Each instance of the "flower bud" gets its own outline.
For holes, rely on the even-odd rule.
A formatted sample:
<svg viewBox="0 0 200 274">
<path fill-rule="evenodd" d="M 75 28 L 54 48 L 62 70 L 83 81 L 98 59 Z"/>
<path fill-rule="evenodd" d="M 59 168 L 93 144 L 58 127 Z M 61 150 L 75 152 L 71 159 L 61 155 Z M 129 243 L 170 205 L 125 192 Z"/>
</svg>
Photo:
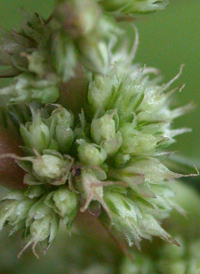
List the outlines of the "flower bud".
<svg viewBox="0 0 200 274">
<path fill-rule="evenodd" d="M 48 246 L 53 241 L 56 236 L 58 232 L 59 224 L 59 219 L 57 215 L 52 212 L 48 215 L 43 218 L 39 219 L 35 219 L 30 226 L 30 235 L 34 241 L 34 245 L 35 245 L 39 242 L 43 241 L 47 239 L 48 241 Z"/>
<path fill-rule="evenodd" d="M 4 197 L 2 203 L 1 201 L 0 210 L 0 231 L 3 227 L 5 223 L 6 224 L 7 223 L 13 227 L 11 231 L 11 233 L 13 233 L 19 229 L 20 227 L 24 225 L 24 222 L 28 215 L 28 213 L 32 205 L 34 204 L 35 200 L 24 196 L 24 195 L 23 191 L 13 191 Z"/>
<path fill-rule="evenodd" d="M 110 114 L 105 114 L 105 115 L 98 119 L 93 119 L 92 123 L 91 124 L 91 135 L 94 141 L 98 144 L 102 146 L 105 150 L 108 156 L 115 154 L 120 147 L 122 143 L 122 137 L 121 132 L 118 131 L 116 134 L 116 128 L 117 126 L 113 116 L 116 114 L 114 112 Z M 116 119 L 118 118 L 117 116 Z"/>
<path fill-rule="evenodd" d="M 60 187 L 59 188 L 59 189 L 48 194 L 45 200 L 45 204 L 52 208 L 64 221 L 66 224 L 70 225 L 76 214 L 78 209 L 78 203 L 79 205 L 78 199 L 78 195 L 74 192 L 70 191 L 68 187 L 64 186 Z"/>
<path fill-rule="evenodd" d="M 88 100 L 91 108 L 94 113 L 96 113 L 103 114 L 109 104 L 113 94 L 114 81 L 111 80 L 111 76 L 110 78 L 108 74 L 103 77 L 99 75 L 94 75 L 94 80 L 89 83 L 88 96 Z"/>
<path fill-rule="evenodd" d="M 149 86 L 151 87 L 146 87 L 146 89 L 144 91 L 144 97 L 139 107 L 139 111 L 142 111 L 153 112 L 154 114 L 163 107 L 165 103 L 168 98 L 168 95 L 164 94 L 163 91 L 162 87 L 156 86 L 153 87 Z"/>
<path fill-rule="evenodd" d="M 37 159 L 33 160 L 33 166 L 32 166 L 34 174 L 44 179 L 57 179 L 61 178 L 65 174 L 67 167 L 70 163 L 69 160 L 65 160 L 57 156 L 45 154 L 40 156 Z"/>
<path fill-rule="evenodd" d="M 60 125 L 64 127 L 68 128 L 72 127 L 74 122 L 74 118 L 73 114 L 66 109 L 61 106 L 60 106 L 52 112 L 51 117 L 50 116 L 51 121 L 54 120 L 56 121 L 54 121 L 56 125 Z"/>
<path fill-rule="evenodd" d="M 59 218 L 57 214 L 50 208 L 46 205 L 44 204 L 44 200 L 46 196 L 44 196 L 36 203 L 32 206 L 28 214 L 28 216 L 26 220 L 26 225 L 27 231 L 24 235 L 25 239 L 24 239 L 27 243 L 25 247 L 23 249 L 18 256 L 19 258 L 21 255 L 27 247 L 33 243 L 33 245 L 32 249 L 34 254 L 38 257 L 37 253 L 35 252 L 35 248 L 38 242 L 41 242 L 46 241 L 47 246 L 46 247 L 47 249 L 57 234 L 59 225 Z"/>
<path fill-rule="evenodd" d="M 73 142 L 74 138 L 74 133 L 72 129 L 71 128 L 69 128 L 73 126 L 74 118 L 72 113 L 68 112 L 65 108 L 60 107 L 54 111 L 49 119 L 50 123 L 51 123 L 50 128 L 52 125 L 54 133 L 53 134 L 58 146 L 59 151 L 64 154 L 68 153 L 69 150 Z"/>
<path fill-rule="evenodd" d="M 118 151 L 122 144 L 122 136 L 120 131 L 118 131 L 115 135 L 113 139 L 109 139 L 102 142 L 102 146 L 106 152 L 109 157 L 112 156 Z"/>
<path fill-rule="evenodd" d="M 124 137 L 123 139 L 123 143 L 121 149 L 122 152 L 126 154 L 129 154 L 137 156 L 137 155 L 140 156 L 152 155 L 153 151 L 154 152 L 157 145 L 158 139 L 150 134 L 144 134 L 135 131 L 135 135 L 133 132 L 132 135 L 133 136 Z"/>
<path fill-rule="evenodd" d="M 76 190 L 78 191 L 85 202 L 83 206 L 80 209 L 81 213 L 87 210 L 90 205 L 91 201 L 97 201 L 105 210 L 109 216 L 110 216 L 108 208 L 103 199 L 103 188 L 105 185 L 109 185 L 110 182 L 104 181 L 108 178 L 104 170 L 100 168 L 96 168 L 84 167 L 81 170 L 80 175 L 76 176 L 74 176 L 74 185 Z"/>
<path fill-rule="evenodd" d="M 70 128 L 66 128 L 60 125 L 56 127 L 56 140 L 58 144 L 59 151 L 63 154 L 68 152 L 73 142 L 74 138 L 74 134 L 72 129 Z"/>
<path fill-rule="evenodd" d="M 90 144 L 83 140 L 79 140 L 77 141 L 79 145 L 77 150 L 79 159 L 83 164 L 90 166 L 100 166 L 106 160 L 107 156 L 106 151 L 102 148 L 97 145 L 93 144 Z"/>
<path fill-rule="evenodd" d="M 48 126 L 42 120 L 40 112 L 35 113 L 33 112 L 32 111 L 33 121 L 31 122 L 29 122 L 24 125 L 20 125 L 20 133 L 26 146 L 29 148 L 34 149 L 38 152 L 41 153 L 43 150 L 48 148 L 51 140 L 50 139 L 50 131 Z"/>
<path fill-rule="evenodd" d="M 30 234 L 33 238 L 37 239 L 38 243 L 40 241 L 43 241 L 49 237 L 50 233 L 50 223 L 51 219 L 50 216 L 48 216 L 41 219 L 35 220 L 33 222 L 30 226 Z"/>
<path fill-rule="evenodd" d="M 103 138 L 104 139 L 113 139 L 115 135 L 116 129 L 116 124 L 114 118 L 113 120 L 114 113 L 113 115 L 109 114 L 106 114 L 100 118 L 97 119 L 93 119 L 91 125 L 91 135 L 94 141 L 98 144 L 100 144 Z"/>
</svg>

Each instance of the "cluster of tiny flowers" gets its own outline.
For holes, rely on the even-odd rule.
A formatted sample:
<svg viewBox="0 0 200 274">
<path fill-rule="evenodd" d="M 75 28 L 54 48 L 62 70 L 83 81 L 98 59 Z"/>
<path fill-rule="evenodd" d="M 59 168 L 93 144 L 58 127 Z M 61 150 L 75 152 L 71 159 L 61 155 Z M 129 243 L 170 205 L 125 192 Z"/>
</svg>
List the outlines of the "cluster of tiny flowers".
<svg viewBox="0 0 200 274">
<path fill-rule="evenodd" d="M 81 63 L 87 70 L 97 73 L 105 74 L 108 70 L 111 57 L 111 49 L 116 44 L 118 37 L 123 34 L 122 28 L 111 14 L 105 15 L 100 5 L 92 0 L 67 0 L 65 1 L 58 1 L 49 19 L 45 20 L 36 13 L 30 16 L 25 14 L 25 21 L 20 30 L 8 32 L 5 31 L 4 35 L 0 40 L 0 64 L 6 68 L 0 72 L 0 77 L 15 77 L 9 86 L 1 89 L 0 94 L 8 99 L 9 103 L 14 103 L 38 101 L 44 104 L 55 102 L 59 96 L 59 85 L 67 81 L 75 75 L 77 63 Z"/>
<path fill-rule="evenodd" d="M 0 72 L 0 77 L 15 77 L 12 83 L 7 87 L 0 90 L 0 94 L 8 97 L 10 103 L 15 103 L 37 101 L 44 103 L 48 103 L 55 102 L 59 96 L 59 85 L 63 82 L 68 81 L 71 77 L 75 76 L 76 67 L 78 62 L 82 64 L 86 69 L 95 73 L 100 73 L 105 74 L 108 72 L 112 54 L 117 43 L 121 39 L 124 31 L 122 26 L 116 21 L 115 11 L 121 15 L 132 14 L 143 12 L 155 11 L 165 6 L 166 1 L 139 1 L 131 1 L 128 6 L 125 0 L 120 2 L 114 1 L 74 0 L 57 0 L 56 5 L 50 17 L 46 20 L 36 13 L 31 16 L 25 15 L 26 19 L 20 30 L 8 32 L 5 31 L 4 35 L 0 40 L 0 65 L 5 66 L 6 69 Z"/>
<path fill-rule="evenodd" d="M 6 58 L 0 58 L 2 65 L 12 67 L 2 72 L 2 77 L 15 76 L 10 85 L 0 90 L 0 95 L 8 97 L 8 103 L 22 103 L 33 102 L 30 106 L 32 116 L 29 122 L 20 125 L 20 133 L 24 143 L 25 158 L 10 153 L 1 157 L 13 157 L 26 172 L 23 183 L 28 187 L 24 190 L 11 192 L 2 201 L 0 207 L 0 229 L 6 224 L 12 226 L 11 233 L 22 229 L 25 248 L 32 244 L 34 253 L 36 244 L 40 242 L 46 249 L 55 237 L 59 226 L 59 220 L 63 219 L 69 230 L 78 211 L 84 212 L 87 210 L 104 224 L 114 237 L 123 234 L 130 246 L 135 244 L 139 249 L 141 238 L 150 239 L 155 235 L 171 243 L 177 243 L 161 226 L 162 220 L 168 217 L 172 208 L 182 210 L 173 200 L 174 193 L 170 190 L 167 183 L 181 176 L 170 171 L 157 157 L 166 153 L 162 150 L 175 141 L 173 137 L 188 130 L 186 129 L 171 130 L 171 121 L 185 112 L 188 107 L 173 110 L 169 108 L 170 95 L 177 89 L 167 92 L 169 87 L 181 72 L 167 84 L 159 85 L 158 77 L 152 79 L 151 74 L 157 72 L 155 69 L 131 65 L 130 51 L 122 46 L 115 47 L 126 30 L 115 19 L 116 12 L 127 15 L 137 12 L 148 12 L 163 7 L 165 1 L 132 1 L 128 7 L 125 0 L 114 6 L 111 1 L 69 0 L 59 1 L 48 20 L 43 20 L 38 14 L 34 14 L 22 27 L 21 32 L 11 32 L 1 40 L 1 55 L 5 54 Z M 77 63 L 81 63 L 84 69 L 88 71 L 87 105 L 83 107 L 78 119 L 71 111 L 58 104 L 49 104 L 57 101 L 59 94 L 59 85 L 74 77 Z M 138 42 L 136 34 L 136 44 L 131 47 L 133 56 Z M 126 58 L 125 62 L 113 62 L 114 56 L 117 61 L 123 59 L 123 53 Z M 103 13 L 104 9 L 112 13 Z M 123 48 L 125 52 L 119 52 Z"/>
<path fill-rule="evenodd" d="M 153 236 L 158 236 L 170 242 L 175 242 L 160 226 L 160 221 L 168 216 L 170 211 L 174 207 L 178 208 L 173 202 L 173 194 L 167 186 L 165 181 L 170 181 L 181 176 L 168 170 L 159 160 L 156 156 L 163 154 L 162 149 L 174 141 L 173 137 L 188 129 L 170 130 L 170 124 L 173 118 L 182 114 L 183 109 L 169 110 L 168 105 L 168 99 L 173 92 L 164 93 L 171 83 L 160 86 L 156 85 L 156 80 L 150 80 L 147 75 L 148 69 L 141 69 L 136 66 L 125 68 L 121 64 L 113 67 L 107 76 L 93 76 L 89 84 L 88 99 L 90 107 L 86 114 L 86 121 L 81 138 L 77 140 L 78 145 L 77 150 L 78 157 L 82 164 L 89 167 L 81 174 L 83 183 L 81 184 L 88 186 L 84 190 L 86 198 L 86 208 L 92 200 L 96 200 L 102 205 L 115 229 L 125 234 L 130 246 L 134 244 L 138 246 L 141 238 L 149 239 Z M 100 178 L 92 171 L 93 177 L 87 173 L 96 167 L 101 174 Z"/>
<path fill-rule="evenodd" d="M 13 227 L 11 228 L 10 235 L 20 229 L 22 232 L 22 239 L 26 244 L 23 249 L 19 254 L 20 255 L 29 245 L 33 244 L 33 252 L 38 258 L 35 247 L 39 241 L 43 248 L 47 249 L 57 234 L 60 220 L 61 218 L 68 227 L 76 214 L 78 199 L 77 194 L 69 190 L 67 186 L 61 186 L 54 190 L 48 190 L 42 186 L 34 186 L 24 191 L 14 191 L 10 193 L 5 197 L 3 199 L 1 203 L 0 216 L 0 228 L 1 230 L 4 224 L 8 224 Z"/>
<path fill-rule="evenodd" d="M 177 243 L 160 225 L 161 221 L 168 216 L 172 208 L 180 209 L 173 200 L 174 193 L 167 187 L 167 181 L 171 181 L 181 176 L 170 171 L 159 161 L 158 156 L 164 154 L 163 149 L 174 141 L 173 137 L 187 129 L 174 130 L 170 129 L 172 119 L 182 114 L 184 109 L 169 110 L 169 97 L 173 92 L 164 92 L 172 82 L 160 86 L 156 84 L 157 79 L 151 80 L 148 74 L 149 69 L 132 66 L 124 68 L 122 64 L 115 64 L 106 76 L 92 75 L 89 83 L 87 97 L 88 105 L 79 116 L 79 121 L 75 121 L 72 113 L 60 105 L 53 105 L 37 111 L 32 109 L 32 121 L 20 126 L 20 132 L 25 145 L 24 150 L 27 154 L 26 158 L 10 154 L 4 156 L 16 158 L 21 167 L 26 171 L 24 178 L 24 184 L 29 185 L 28 190 L 13 192 L 3 199 L 1 206 L 1 227 L 7 223 L 14 228 L 10 232 L 20 229 L 24 229 L 25 248 L 33 243 L 33 252 L 38 242 L 50 244 L 57 232 L 59 219 L 62 219 L 69 229 L 79 209 L 82 212 L 88 210 L 103 222 L 113 234 L 123 233 L 131 247 L 134 243 L 139 249 L 141 238 L 151 239 L 152 236 L 158 236 L 170 243 Z"/>
</svg>

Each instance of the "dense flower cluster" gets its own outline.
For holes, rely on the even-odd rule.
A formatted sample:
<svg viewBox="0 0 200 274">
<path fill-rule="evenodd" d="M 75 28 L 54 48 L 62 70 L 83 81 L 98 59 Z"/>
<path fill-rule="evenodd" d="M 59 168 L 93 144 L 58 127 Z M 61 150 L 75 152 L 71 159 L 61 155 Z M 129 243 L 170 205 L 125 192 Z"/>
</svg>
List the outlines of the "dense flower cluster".
<svg viewBox="0 0 200 274">
<path fill-rule="evenodd" d="M 117 22 L 115 16 L 115 11 L 123 15 L 144 12 L 155 11 L 165 6 L 167 1 L 132 1 L 127 5 L 126 1 L 122 1 L 118 3 L 114 1 L 74 0 L 66 0 L 64 1 L 57 1 L 56 5 L 49 19 L 45 20 L 38 14 L 36 13 L 31 16 L 27 15 L 24 23 L 19 31 L 5 32 L 0 41 L 0 65 L 5 66 L 5 70 L 0 72 L 0 77 L 11 77 L 16 76 L 10 86 L 0 90 L 0 94 L 9 97 L 11 103 L 38 101 L 45 103 L 55 102 L 59 96 L 58 88 L 61 83 L 67 81 L 75 75 L 76 66 L 79 61 L 86 69 L 95 73 L 107 74 L 112 59 L 112 55 L 115 51 L 120 39 L 124 39 L 128 40 L 127 37 L 122 37 L 124 33 L 124 26 Z M 106 14 L 105 10 L 112 11 Z"/>
<path fill-rule="evenodd" d="M 88 105 L 79 116 L 80 121 L 75 120 L 72 113 L 60 105 L 52 105 L 48 111 L 32 109 L 32 121 L 20 126 L 20 132 L 25 144 L 26 157 L 19 157 L 15 155 L 5 155 L 9 157 L 14 157 L 25 171 L 24 184 L 29 185 L 29 190 L 14 192 L 5 197 L 1 206 L 1 223 L 10 223 L 14 231 L 20 228 L 24 229 L 25 240 L 29 246 L 32 242 L 34 250 L 36 243 L 45 241 L 49 244 L 54 238 L 58 228 L 58 220 L 62 218 L 69 228 L 79 209 L 83 212 L 88 210 L 102 221 L 114 234 L 119 232 L 124 234 L 130 246 L 134 243 L 139 249 L 141 238 L 149 239 L 153 236 L 158 236 L 171 243 L 176 243 L 170 235 L 161 228 L 160 222 L 168 216 L 172 208 L 180 209 L 173 200 L 174 195 L 167 185 L 167 181 L 171 181 L 181 176 L 170 171 L 159 161 L 158 156 L 163 154 L 163 149 L 174 141 L 173 137 L 187 129 L 173 130 L 169 127 L 172 120 L 183 113 L 184 109 L 169 110 L 169 96 L 174 92 L 164 92 L 172 82 L 159 86 L 156 79 L 149 78 L 148 69 L 131 66 L 124 69 L 122 64 L 115 64 L 106 76 L 95 75 L 91 76 L 87 93 Z M 17 208 L 24 211 L 16 217 Z M 43 113 L 48 113 L 45 118 Z"/>
<path fill-rule="evenodd" d="M 1 89 L 0 94 L 8 98 L 8 104 L 31 103 L 29 106 L 32 114 L 28 122 L 20 124 L 20 133 L 24 143 L 25 157 L 9 154 L 0 157 L 13 157 L 26 173 L 23 182 L 26 186 L 24 190 L 11 192 L 0 203 L 0 230 L 6 223 L 12 227 L 11 233 L 22 229 L 25 245 L 20 255 L 29 245 L 33 244 L 33 252 L 37 255 L 34 248 L 39 241 L 45 250 L 56 236 L 61 219 L 70 230 L 74 219 L 79 211 L 83 212 L 88 211 L 102 222 L 116 239 L 120 235 L 127 239 L 129 246 L 136 245 L 139 249 L 142 238 L 150 239 L 155 235 L 170 243 L 178 244 L 161 226 L 161 222 L 168 217 L 172 208 L 183 211 L 173 200 L 174 195 L 167 183 L 182 176 L 170 171 L 162 162 L 159 157 L 166 153 L 164 149 L 174 142 L 174 137 L 189 129 L 172 130 L 171 126 L 172 120 L 183 114 L 189 108 L 170 109 L 170 97 L 178 88 L 168 92 L 168 89 L 181 73 L 181 69 L 179 74 L 167 84 L 159 85 L 159 77 L 151 77 L 157 70 L 132 64 L 132 60 L 138 41 L 136 32 L 136 43 L 132 44 L 132 38 L 120 39 L 126 37 L 126 31 L 134 26 L 122 24 L 115 20 L 118 15 L 131 15 L 138 12 L 148 12 L 162 8 L 168 1 L 131 1 L 128 6 L 127 1 L 120 1 L 114 5 L 112 1 L 69 0 L 59 1 L 48 20 L 43 20 L 37 13 L 28 19 L 19 32 L 11 32 L 1 40 L 0 54 L 6 57 L 1 60 L 1 65 L 12 67 L 2 72 L 2 77 L 15 76 L 9 86 Z M 75 113 L 59 104 L 53 104 L 59 97 L 59 86 L 76 75 L 76 67 L 79 62 L 88 76 L 88 87 L 86 94 L 87 105 L 83 105 L 78 118 Z"/>
</svg>

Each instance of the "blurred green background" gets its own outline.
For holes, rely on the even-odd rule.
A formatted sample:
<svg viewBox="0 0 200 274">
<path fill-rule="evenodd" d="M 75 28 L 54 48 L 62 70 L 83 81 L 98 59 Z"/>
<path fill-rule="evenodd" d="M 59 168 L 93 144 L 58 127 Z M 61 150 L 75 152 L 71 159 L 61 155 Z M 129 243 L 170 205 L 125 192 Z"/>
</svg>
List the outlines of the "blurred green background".
<svg viewBox="0 0 200 274">
<path fill-rule="evenodd" d="M 197 165 L 200 152 L 200 73 L 199 65 L 200 49 L 200 34 L 199 36 L 200 17 L 199 0 L 187 1 L 189 0 L 171 0 L 170 5 L 164 10 L 151 15 L 138 17 L 138 21 L 135 23 L 139 31 L 140 39 L 140 44 L 136 58 L 136 62 L 159 68 L 165 76 L 165 81 L 168 81 L 178 73 L 181 64 L 185 64 L 184 70 L 182 76 L 172 85 L 174 87 L 185 82 L 186 86 L 180 94 L 178 91 L 174 99 L 174 106 L 180 106 L 186 104 L 192 101 L 196 104 L 196 109 L 190 113 L 178 119 L 175 123 L 174 127 L 191 127 L 193 131 L 177 137 L 177 142 L 171 149 L 175 150 L 192 159 Z M 20 262 L 15 255 L 20 251 L 19 234 L 14 237 L 15 245 L 7 240 L 7 233 L 4 231 L 1 235 L 0 243 L 1 242 L 0 269 L 0 274 L 7 273 L 64 273 L 65 259 L 57 254 L 57 249 L 56 242 L 49 253 L 37 263 L 35 258 L 30 259 L 35 269 L 30 272 L 27 268 L 26 260 L 29 258 L 28 252 Z M 55 1 L 51 0 L 36 0 L 32 1 L 22 0 L 2 0 L 0 3 L 0 10 L 1 26 L 7 29 L 17 27 L 23 19 L 23 15 L 21 11 L 21 7 L 28 12 L 36 11 L 47 18 Z M 41 268 L 43 263 L 49 261 L 45 268 Z M 55 263 L 55 258 L 60 264 Z M 2 241 L 2 237 L 5 237 L 5 241 Z M 23 263 L 24 270 L 21 269 Z M 11 272 L 8 272 L 9 267 Z"/>
<path fill-rule="evenodd" d="M 175 82 L 174 87 L 185 82 L 186 86 L 181 93 L 177 93 L 173 100 L 176 107 L 193 101 L 196 105 L 196 109 L 190 113 L 178 119 L 175 123 L 175 127 L 189 127 L 193 129 L 192 133 L 187 133 L 177 137 L 177 142 L 171 149 L 178 151 L 184 155 L 196 159 L 193 163 L 198 162 L 198 156 L 200 153 L 200 81 L 199 73 L 200 41 L 199 29 L 200 25 L 200 17 L 199 0 L 187 1 L 189 0 L 172 0 L 165 10 L 145 16 L 139 16 L 136 25 L 139 31 L 140 39 L 140 43 L 136 58 L 136 61 L 149 66 L 154 66 L 161 70 L 166 82 L 178 73 L 181 64 L 185 64 L 184 70 L 182 76 Z M 23 15 L 21 11 L 22 6 L 26 12 L 36 11 L 47 17 L 49 15 L 54 3 L 54 0 L 48 0 L 48 5 L 46 0 L 36 0 L 32 1 L 20 0 L 13 0 L 5 1 L 0 1 L 0 10 L 1 26 L 8 28 L 18 27 L 23 19 Z"/>
</svg>

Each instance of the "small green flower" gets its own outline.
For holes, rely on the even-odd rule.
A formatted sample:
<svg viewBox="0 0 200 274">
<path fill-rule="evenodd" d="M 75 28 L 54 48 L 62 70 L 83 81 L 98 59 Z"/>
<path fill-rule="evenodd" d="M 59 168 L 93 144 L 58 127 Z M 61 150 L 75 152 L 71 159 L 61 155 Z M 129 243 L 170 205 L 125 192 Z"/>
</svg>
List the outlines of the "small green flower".
<svg viewBox="0 0 200 274">
<path fill-rule="evenodd" d="M 51 115 L 47 120 L 51 129 L 53 137 L 54 137 L 56 142 L 57 142 L 58 148 L 59 151 L 64 154 L 68 153 L 74 140 L 74 133 L 72 129 L 74 122 L 74 117 L 72 113 L 71 113 L 61 106 L 57 106 L 59 107 L 53 111 Z"/>
<path fill-rule="evenodd" d="M 33 244 L 32 250 L 36 257 L 38 258 L 38 256 L 35 250 L 36 245 L 40 242 L 46 249 L 49 246 L 57 234 L 59 226 L 59 218 L 57 214 L 50 208 L 46 205 L 44 203 L 45 196 L 44 196 L 33 205 L 29 211 L 26 220 L 26 227 L 24 235 L 24 241 L 27 242 L 27 243 L 19 254 L 18 256 L 19 258 L 24 251 L 29 245 Z"/>
<path fill-rule="evenodd" d="M 32 122 L 29 122 L 25 124 L 25 126 L 21 124 L 20 127 L 20 133 L 23 140 L 26 146 L 31 149 L 36 150 L 40 154 L 43 150 L 48 148 L 50 144 L 51 140 L 50 131 L 49 127 L 45 124 L 41 117 L 41 116 L 40 112 L 34 113 L 36 112 L 32 111 L 32 115 L 33 119 Z"/>
<path fill-rule="evenodd" d="M 102 165 L 105 160 L 106 160 L 107 154 L 105 150 L 101 147 L 97 145 L 90 143 L 85 142 L 85 141 L 80 139 L 80 140 L 77 141 L 79 145 L 77 150 L 79 159 L 82 163 L 89 166 L 94 165 L 94 166 L 98 166 Z"/>
<path fill-rule="evenodd" d="M 117 83 L 117 75 L 113 74 L 112 69 L 107 76 L 103 77 L 99 75 L 95 75 L 93 81 L 89 81 L 88 97 L 88 101 L 90 105 L 90 107 L 93 113 L 94 113 L 98 112 L 100 116 L 100 114 L 104 114 L 106 107 L 109 103 L 112 97 L 114 91 L 113 88 L 115 85 L 115 80 Z"/>
<path fill-rule="evenodd" d="M 35 250 L 36 245 L 40 242 L 44 250 L 47 249 L 57 234 L 59 226 L 59 220 L 62 219 L 69 229 L 77 212 L 79 201 L 79 196 L 70 190 L 65 186 L 55 190 L 51 188 L 48 189 L 49 194 L 47 195 L 45 186 L 32 186 L 27 189 L 11 192 L 4 197 L 0 205 L 0 230 L 4 225 L 8 224 L 11 228 L 10 234 L 12 234 L 19 230 L 23 230 L 23 239 L 25 246 L 19 254 L 19 258 L 29 245 L 33 244 L 32 248 L 36 258 L 38 256 Z"/>
<path fill-rule="evenodd" d="M 73 180 L 73 184 L 76 190 L 78 191 L 85 202 L 83 206 L 80 209 L 81 213 L 87 210 L 90 205 L 91 201 L 98 201 L 107 213 L 110 218 L 112 219 L 108 208 L 103 198 L 103 186 L 108 185 L 113 183 L 109 181 L 105 181 L 107 178 L 107 176 L 103 169 L 96 167 L 92 168 L 88 167 L 82 167 L 80 171 L 80 175 L 76 176 L 74 176 Z"/>
<path fill-rule="evenodd" d="M 61 186 L 58 190 L 53 191 L 48 194 L 44 202 L 47 205 L 51 208 L 63 219 L 64 223 L 70 226 L 70 225 L 74 218 L 77 212 L 79 204 L 78 195 L 74 192 L 72 192 L 69 188 L 65 186 Z"/>
<path fill-rule="evenodd" d="M 152 155 L 152 153 L 154 153 L 157 146 L 157 144 L 160 140 L 160 139 L 155 137 L 150 134 L 144 134 L 137 131 L 132 130 L 131 134 L 127 135 L 125 135 L 125 137 L 123 140 L 123 144 L 121 148 L 121 151 L 126 154 L 129 154 L 137 156 L 138 155 L 144 155 L 144 156 L 148 155 Z M 122 129 L 122 133 L 123 135 L 123 131 Z M 134 146 L 132 145 L 133 143 L 134 145 Z"/>
<path fill-rule="evenodd" d="M 69 128 L 73 127 L 74 123 L 74 118 L 73 114 L 66 109 L 60 105 L 56 105 L 57 107 L 57 108 L 53 110 L 49 119 L 53 123 L 55 121 L 56 126 L 62 126 L 68 128 Z"/>
<path fill-rule="evenodd" d="M 45 154 L 40 156 L 35 160 L 33 160 L 33 172 L 39 177 L 41 177 L 47 179 L 54 179 L 62 177 L 65 171 L 68 164 L 69 164 L 68 160 L 67 163 L 65 160 L 53 155 L 49 155 Z"/>
<path fill-rule="evenodd" d="M 28 215 L 28 213 L 32 205 L 34 204 L 35 200 L 24 196 L 22 191 L 13 191 L 6 195 L 1 202 L 0 207 L 0 231 L 6 223 L 13 227 L 10 233 L 12 234 L 13 233 L 17 231 L 18 229 L 23 228 L 26 219 Z"/>
<path fill-rule="evenodd" d="M 96 119 L 94 118 L 91 124 L 91 134 L 92 138 L 95 142 L 103 147 L 109 157 L 116 153 L 121 146 L 122 144 L 122 135 L 120 131 L 117 131 L 118 123 L 118 117 L 114 110 L 113 112 L 109 113 L 111 114 L 107 113 L 105 115 L 100 118 Z"/>
<path fill-rule="evenodd" d="M 20 157 L 14 154 L 7 154 L 2 157 L 10 157 L 16 159 L 20 167 L 27 172 L 24 177 L 23 183 L 30 185 L 40 185 L 44 184 L 59 185 L 64 185 L 70 176 L 70 173 L 74 162 L 73 158 L 67 155 L 62 155 L 57 151 L 50 149 L 46 149 L 48 150 L 44 150 L 42 155 L 37 153 L 35 150 L 36 156 Z"/>
<path fill-rule="evenodd" d="M 26 152 L 28 152 L 32 155 L 34 155 L 36 150 L 37 153 L 42 153 L 43 150 L 48 149 L 53 149 L 58 151 L 64 154 L 68 153 L 70 149 L 74 139 L 74 133 L 72 128 L 74 123 L 74 118 L 72 113 L 68 111 L 60 105 L 55 105 L 57 106 L 48 117 L 43 118 L 43 116 L 39 110 L 36 114 L 33 109 L 31 109 L 32 115 L 32 121 L 25 124 L 26 125 L 20 124 L 20 133 L 26 147 L 25 148 Z"/>
</svg>

